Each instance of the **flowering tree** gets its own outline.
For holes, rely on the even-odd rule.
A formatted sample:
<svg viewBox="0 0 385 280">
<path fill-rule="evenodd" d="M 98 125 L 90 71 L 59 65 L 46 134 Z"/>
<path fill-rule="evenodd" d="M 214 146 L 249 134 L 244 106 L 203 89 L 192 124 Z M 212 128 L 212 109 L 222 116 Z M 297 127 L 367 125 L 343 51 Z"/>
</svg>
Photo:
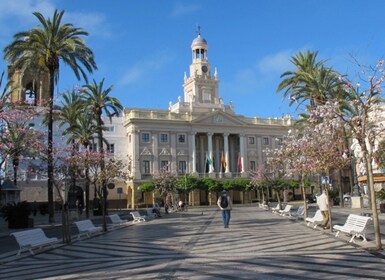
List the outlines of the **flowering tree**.
<svg viewBox="0 0 385 280">
<path fill-rule="evenodd" d="M 154 174 L 154 179 L 155 187 L 159 192 L 160 193 L 160 197 L 166 200 L 168 196 L 172 194 L 177 188 L 178 184 L 177 180 L 177 176 L 171 172 L 167 170 L 167 167 L 160 169 L 159 174 L 155 175 Z M 165 204 L 167 204 L 167 200 L 166 202 Z"/>
<path fill-rule="evenodd" d="M 375 195 L 373 175 L 373 168 L 372 164 L 375 159 L 375 145 L 377 140 L 384 137 L 383 123 L 384 119 L 381 107 L 383 103 L 382 94 L 383 88 L 382 84 L 385 77 L 384 75 L 383 62 L 380 61 L 375 68 L 371 68 L 371 73 L 366 82 L 367 88 L 361 92 L 358 86 L 354 87 L 351 82 L 345 79 L 345 89 L 348 94 L 346 100 L 338 100 L 334 102 L 329 102 L 324 105 L 324 111 L 328 113 L 323 116 L 323 127 L 334 127 L 338 126 L 342 123 L 344 128 L 348 131 L 358 144 L 367 175 L 367 181 L 369 188 L 370 202 L 373 213 L 373 220 L 376 245 L 377 250 L 381 248 L 381 239 Z"/>
<path fill-rule="evenodd" d="M 260 166 L 257 170 L 250 172 L 250 187 L 255 188 L 256 188 L 261 192 L 262 198 L 262 203 L 267 203 L 269 199 L 269 190 L 268 185 L 266 179 L 266 174 L 264 166 Z M 264 190 L 266 187 L 266 192 L 267 198 L 265 198 L 265 194 Z"/>
<path fill-rule="evenodd" d="M 344 154 L 345 149 L 343 140 L 339 135 L 337 129 L 340 126 L 327 128 L 323 127 L 324 123 L 320 123 L 318 118 L 323 118 L 318 109 L 314 109 L 310 114 L 309 122 L 315 124 L 312 126 L 308 126 L 296 131 L 290 131 L 288 135 L 283 138 L 282 144 L 279 149 L 271 150 L 266 150 L 268 157 L 268 163 L 277 165 L 278 164 L 286 167 L 287 175 L 299 174 L 301 179 L 301 186 L 305 209 L 305 217 L 307 214 L 305 184 L 304 179 L 308 177 L 311 173 L 317 173 L 326 174 L 331 168 L 341 168 L 345 166 L 349 163 L 349 159 Z"/>
<path fill-rule="evenodd" d="M 105 208 L 108 192 L 104 187 L 104 183 L 105 184 L 113 183 L 118 180 L 125 180 L 132 179 L 131 168 L 131 157 L 126 160 L 120 159 L 112 157 L 108 157 L 104 152 L 100 152 L 84 151 L 83 153 L 79 153 L 79 157 L 78 161 L 82 164 L 84 169 L 89 169 L 89 178 L 90 182 L 94 185 L 95 195 L 96 199 L 96 195 L 100 201 L 100 205 L 102 210 L 103 220 L 103 225 L 104 231 L 107 231 L 106 210 Z"/>
<path fill-rule="evenodd" d="M 0 131 L 1 136 L 0 139 L 0 146 L 1 156 L 0 168 L 8 158 L 12 161 L 13 175 L 13 181 L 15 185 L 17 185 L 18 171 L 20 164 L 24 157 L 33 157 L 37 156 L 45 149 L 44 145 L 44 135 L 41 131 L 36 130 L 29 126 L 35 116 L 39 115 L 38 111 L 23 104 L 14 104 L 8 103 L 4 109 L 0 113 L 0 118 L 1 122 Z"/>
<path fill-rule="evenodd" d="M 55 157 L 53 163 L 52 161 L 53 166 L 54 176 L 53 185 L 60 203 L 61 207 L 62 229 L 62 233 L 63 243 L 71 244 L 70 217 L 68 202 L 68 187 L 70 184 L 70 177 L 72 173 L 72 167 L 76 163 L 78 159 L 74 158 L 71 152 L 71 148 L 67 146 L 63 147 L 58 147 L 54 149 Z M 30 163 L 30 167 L 32 167 L 42 177 L 47 177 L 47 171 L 48 159 L 45 150 L 42 150 L 39 157 L 39 161 L 36 163 Z"/>
</svg>

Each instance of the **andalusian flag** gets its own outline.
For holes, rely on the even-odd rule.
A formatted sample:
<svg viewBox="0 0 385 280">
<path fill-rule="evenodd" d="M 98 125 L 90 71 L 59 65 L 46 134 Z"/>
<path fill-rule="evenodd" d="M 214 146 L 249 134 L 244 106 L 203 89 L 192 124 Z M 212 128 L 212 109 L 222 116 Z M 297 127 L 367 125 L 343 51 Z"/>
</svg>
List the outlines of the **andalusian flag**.
<svg viewBox="0 0 385 280">
<path fill-rule="evenodd" d="M 211 158 L 209 156 L 207 152 L 206 155 L 206 172 L 210 172 L 212 169 L 211 170 L 210 166 L 213 166 L 213 162 Z"/>
</svg>

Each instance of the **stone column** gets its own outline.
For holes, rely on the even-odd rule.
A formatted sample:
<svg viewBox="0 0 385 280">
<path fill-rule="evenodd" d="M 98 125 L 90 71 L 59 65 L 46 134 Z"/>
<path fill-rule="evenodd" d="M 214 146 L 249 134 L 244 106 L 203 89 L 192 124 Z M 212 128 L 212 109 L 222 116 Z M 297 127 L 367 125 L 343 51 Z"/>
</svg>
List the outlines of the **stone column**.
<svg viewBox="0 0 385 280">
<path fill-rule="evenodd" d="M 158 134 L 154 132 L 152 132 L 152 137 L 153 155 L 152 170 L 149 171 L 154 174 L 159 172 L 159 161 L 158 144 Z"/>
<path fill-rule="evenodd" d="M 212 147 L 213 149 L 212 140 L 213 133 L 207 133 L 208 143 L 208 155 L 209 159 L 213 162 L 213 154 Z M 214 171 L 214 169 L 213 164 L 209 165 L 209 173 L 213 173 Z"/>
<path fill-rule="evenodd" d="M 220 139 L 217 134 L 217 136 L 213 139 L 215 139 L 215 153 L 216 151 L 215 157 L 215 161 L 214 172 L 221 172 L 221 159 L 220 146 Z"/>
<path fill-rule="evenodd" d="M 133 128 L 132 133 L 132 144 L 134 148 L 133 151 L 132 155 L 132 159 L 133 165 L 132 165 L 134 177 L 136 179 L 141 179 L 141 175 L 140 164 L 141 164 L 140 159 L 139 146 L 140 142 L 139 138 L 140 134 L 140 131 L 135 128 Z"/>
<path fill-rule="evenodd" d="M 245 136 L 242 134 L 239 135 L 240 141 L 240 156 L 242 169 L 240 173 L 243 174 L 245 174 L 245 145 L 244 140 L 245 142 Z"/>
<path fill-rule="evenodd" d="M 200 167 L 201 167 L 199 171 L 197 172 L 201 173 L 205 173 L 206 171 L 206 159 L 205 157 L 206 155 L 204 147 L 203 149 L 204 145 L 204 136 L 202 135 L 199 136 L 200 154 Z M 203 169 L 202 167 L 203 165 Z"/>
<path fill-rule="evenodd" d="M 176 153 L 176 133 L 172 132 L 170 134 L 170 150 L 171 158 L 170 167 L 171 165 L 170 171 L 173 173 L 177 171 Z"/>
<path fill-rule="evenodd" d="M 229 135 L 228 133 L 224 133 L 224 153 L 226 164 L 225 174 L 226 178 L 227 176 L 226 174 L 230 175 L 230 169 L 229 152 L 229 141 L 228 137 Z"/>
<path fill-rule="evenodd" d="M 190 164 L 189 171 L 190 173 L 195 174 L 197 173 L 196 166 L 196 147 L 195 142 L 196 132 L 190 132 L 189 137 L 189 144 L 190 142 L 189 149 L 190 161 L 189 166 Z"/>
</svg>

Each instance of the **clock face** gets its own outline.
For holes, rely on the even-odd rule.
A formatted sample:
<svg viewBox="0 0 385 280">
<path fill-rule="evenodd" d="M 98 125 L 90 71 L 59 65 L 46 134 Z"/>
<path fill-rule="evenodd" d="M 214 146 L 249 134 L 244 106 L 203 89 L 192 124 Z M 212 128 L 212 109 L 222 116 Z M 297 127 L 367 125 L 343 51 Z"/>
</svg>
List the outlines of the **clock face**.
<svg viewBox="0 0 385 280">
<path fill-rule="evenodd" d="M 202 66 L 202 70 L 205 74 L 208 70 L 207 66 L 203 65 L 205 66 Z"/>
</svg>

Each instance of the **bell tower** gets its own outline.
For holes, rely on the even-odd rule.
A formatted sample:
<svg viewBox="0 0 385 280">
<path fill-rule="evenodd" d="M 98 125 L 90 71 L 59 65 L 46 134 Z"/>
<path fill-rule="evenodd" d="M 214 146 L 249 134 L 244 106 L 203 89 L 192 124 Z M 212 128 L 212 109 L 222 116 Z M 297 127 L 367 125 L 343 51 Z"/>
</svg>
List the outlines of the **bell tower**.
<svg viewBox="0 0 385 280">
<path fill-rule="evenodd" d="M 212 76 L 212 70 L 208 58 L 208 42 L 201 36 L 200 26 L 197 29 L 197 37 L 193 40 L 191 45 L 192 53 L 192 62 L 190 65 L 190 69 L 189 78 L 185 73 L 184 82 L 184 100 L 193 104 L 198 107 L 200 106 L 210 108 L 217 107 L 221 101 L 219 97 L 218 88 L 219 82 L 217 78 L 217 73 L 216 68 Z"/>
<path fill-rule="evenodd" d="M 33 106 L 39 106 L 43 103 L 49 100 L 48 83 L 48 72 L 41 72 L 37 75 L 32 71 L 27 69 L 23 72 L 20 70 L 16 70 L 11 77 L 8 78 L 12 81 L 12 83 L 15 88 L 11 93 L 11 102 L 15 103 L 18 102 L 25 102 Z"/>
</svg>

